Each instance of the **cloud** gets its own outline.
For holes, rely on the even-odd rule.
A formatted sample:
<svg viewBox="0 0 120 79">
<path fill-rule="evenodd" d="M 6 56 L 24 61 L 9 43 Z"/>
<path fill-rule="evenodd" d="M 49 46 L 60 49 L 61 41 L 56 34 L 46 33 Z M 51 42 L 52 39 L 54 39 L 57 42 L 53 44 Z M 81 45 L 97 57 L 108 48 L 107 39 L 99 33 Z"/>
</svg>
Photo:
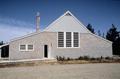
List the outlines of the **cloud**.
<svg viewBox="0 0 120 79">
<path fill-rule="evenodd" d="M 15 26 L 20 27 L 25 27 L 28 28 L 26 27 L 33 28 L 34 24 L 25 22 L 23 21 L 18 20 L 11 18 L 5 18 L 7 17 L 3 18 L 5 17 L 0 17 L 0 24 L 3 23 L 1 24 L 11 25 L 13 28 L 14 26 L 17 27 Z"/>
<path fill-rule="evenodd" d="M 21 21 L 10 18 L 1 18 L 0 16 L 0 41 L 3 41 L 7 42 L 11 39 L 16 38 L 14 37 L 19 37 L 27 34 L 30 33 L 34 32 L 35 30 L 36 29 L 32 28 L 36 26 L 34 25 L 33 24 Z"/>
</svg>

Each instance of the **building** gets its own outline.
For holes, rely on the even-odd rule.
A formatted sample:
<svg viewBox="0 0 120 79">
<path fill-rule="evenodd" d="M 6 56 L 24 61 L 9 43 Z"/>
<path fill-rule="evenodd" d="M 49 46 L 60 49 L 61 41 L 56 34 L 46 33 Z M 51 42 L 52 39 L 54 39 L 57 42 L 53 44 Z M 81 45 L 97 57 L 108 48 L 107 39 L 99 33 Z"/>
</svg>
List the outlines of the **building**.
<svg viewBox="0 0 120 79">
<path fill-rule="evenodd" d="M 112 42 L 109 41 L 90 32 L 70 11 L 68 11 L 65 13 L 52 23 L 46 28 L 42 31 L 41 31 L 39 26 L 40 18 L 39 14 L 37 14 L 36 19 L 36 32 L 26 35 L 22 37 L 11 40 L 7 45 L 1 46 L 1 48 L 4 48 L 5 46 L 9 46 L 8 57 L 11 60 L 29 59 L 52 59 L 57 57 L 55 56 L 61 56 L 73 58 L 76 58 L 80 56 L 100 57 L 102 56 L 105 57 L 109 56 L 110 58 L 112 55 Z"/>
</svg>

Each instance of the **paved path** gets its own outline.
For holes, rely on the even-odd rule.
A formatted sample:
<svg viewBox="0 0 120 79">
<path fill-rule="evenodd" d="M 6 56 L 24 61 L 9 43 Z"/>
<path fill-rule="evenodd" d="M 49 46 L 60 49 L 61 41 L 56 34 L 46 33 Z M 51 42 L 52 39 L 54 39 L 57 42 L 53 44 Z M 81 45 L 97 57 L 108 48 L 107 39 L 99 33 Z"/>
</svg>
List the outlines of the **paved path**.
<svg viewBox="0 0 120 79">
<path fill-rule="evenodd" d="M 120 79 L 120 64 L 72 64 L 68 65 L 44 65 L 38 66 L 24 67 L 20 67 L 4 68 L 0 68 L 0 79 Z"/>
</svg>

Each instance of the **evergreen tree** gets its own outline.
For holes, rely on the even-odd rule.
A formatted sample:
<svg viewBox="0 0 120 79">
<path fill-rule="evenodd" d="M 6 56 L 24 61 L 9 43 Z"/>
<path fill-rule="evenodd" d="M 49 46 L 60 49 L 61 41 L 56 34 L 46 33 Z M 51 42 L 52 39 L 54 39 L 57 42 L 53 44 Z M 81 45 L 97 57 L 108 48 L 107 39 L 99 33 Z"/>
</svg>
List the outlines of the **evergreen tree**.
<svg viewBox="0 0 120 79">
<path fill-rule="evenodd" d="M 120 37 L 119 32 L 118 32 L 116 27 L 112 24 L 112 26 L 108 31 L 106 36 L 106 40 L 107 39 L 113 42 L 112 46 L 113 50 L 113 54 L 116 55 L 120 55 Z"/>
<path fill-rule="evenodd" d="M 98 36 L 101 36 L 101 33 L 99 29 L 98 32 Z"/>
<path fill-rule="evenodd" d="M 120 37 L 118 37 L 114 43 L 113 41 L 113 51 L 114 55 L 119 55 L 120 57 Z"/>
<path fill-rule="evenodd" d="M 91 24 L 88 24 L 87 27 L 87 29 L 93 33 L 94 34 L 95 34 L 94 29 Z"/>
<path fill-rule="evenodd" d="M 0 45 L 3 45 L 4 44 L 2 40 L 0 43 Z"/>
<path fill-rule="evenodd" d="M 102 37 L 105 38 L 105 34 L 103 32 Z"/>
<path fill-rule="evenodd" d="M 119 34 L 116 27 L 112 24 L 112 29 L 111 27 L 107 33 L 106 38 L 106 39 L 111 40 L 109 41 L 116 42 L 114 41 L 118 38 Z"/>
</svg>

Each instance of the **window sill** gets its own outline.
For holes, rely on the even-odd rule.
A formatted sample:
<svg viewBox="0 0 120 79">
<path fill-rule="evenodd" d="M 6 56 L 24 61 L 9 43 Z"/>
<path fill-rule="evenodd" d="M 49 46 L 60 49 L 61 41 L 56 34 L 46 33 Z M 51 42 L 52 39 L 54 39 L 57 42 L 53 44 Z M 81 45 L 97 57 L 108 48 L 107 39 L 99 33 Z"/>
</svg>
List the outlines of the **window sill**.
<svg viewBox="0 0 120 79">
<path fill-rule="evenodd" d="M 26 52 L 33 51 L 35 50 L 18 50 L 21 52 Z"/>
<path fill-rule="evenodd" d="M 81 47 L 56 47 L 61 49 L 62 48 L 66 49 L 64 48 L 68 49 L 67 48 L 69 49 L 70 48 L 70 49 L 75 48 L 79 48 Z"/>
</svg>

